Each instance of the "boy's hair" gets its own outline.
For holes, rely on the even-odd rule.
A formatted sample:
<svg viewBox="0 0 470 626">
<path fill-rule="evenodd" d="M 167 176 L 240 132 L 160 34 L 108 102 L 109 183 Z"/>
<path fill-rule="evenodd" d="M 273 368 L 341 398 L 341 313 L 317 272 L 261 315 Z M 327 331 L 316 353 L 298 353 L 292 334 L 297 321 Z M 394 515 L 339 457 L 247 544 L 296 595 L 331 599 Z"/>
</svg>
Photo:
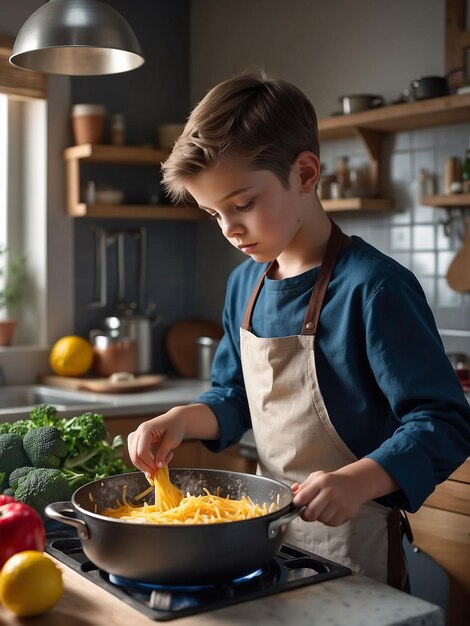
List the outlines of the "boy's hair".
<svg viewBox="0 0 470 626">
<path fill-rule="evenodd" d="M 223 154 L 242 158 L 249 168 L 268 170 L 275 174 L 285 187 L 289 187 L 290 168 L 301 151 L 311 151 L 319 156 L 317 120 L 313 105 L 299 89 L 284 80 L 263 78 L 247 75 L 243 75 L 225 81 L 215 86 L 193 110 L 180 137 L 176 142 L 171 154 L 162 167 L 164 187 L 174 202 L 194 202 L 185 187 L 185 181 L 203 170 L 216 165 Z"/>
</svg>

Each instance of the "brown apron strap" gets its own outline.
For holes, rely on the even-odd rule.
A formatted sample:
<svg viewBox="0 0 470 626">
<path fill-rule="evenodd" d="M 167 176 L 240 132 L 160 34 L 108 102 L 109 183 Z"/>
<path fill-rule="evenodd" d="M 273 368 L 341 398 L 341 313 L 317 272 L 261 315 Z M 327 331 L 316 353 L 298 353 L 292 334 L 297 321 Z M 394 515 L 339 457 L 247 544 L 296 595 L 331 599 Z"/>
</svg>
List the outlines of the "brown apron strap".
<svg viewBox="0 0 470 626">
<path fill-rule="evenodd" d="M 334 222 L 331 222 L 332 228 L 324 258 L 321 265 L 314 287 L 307 310 L 302 329 L 301 334 L 306 335 L 315 335 L 323 301 L 337 258 L 341 250 L 351 242 L 350 237 L 346 236 Z M 265 279 L 275 261 L 272 261 L 260 278 L 251 295 L 246 307 L 241 327 L 246 330 L 250 329 L 253 309 Z"/>
<path fill-rule="evenodd" d="M 328 242 L 326 252 L 317 277 L 309 304 L 306 312 L 301 333 L 303 335 L 315 335 L 317 330 L 318 322 L 326 291 L 340 251 L 350 243 L 350 237 L 346 236 L 333 221 L 332 226 L 331 234 Z"/>
<path fill-rule="evenodd" d="M 246 307 L 243 319 L 241 326 L 244 330 L 250 330 L 251 324 L 251 319 L 254 306 L 260 292 L 265 279 L 265 277 L 273 265 L 275 261 L 271 261 L 265 271 L 261 276 L 252 293 Z"/>
<path fill-rule="evenodd" d="M 413 537 L 408 519 L 403 511 L 395 509 L 390 512 L 388 519 L 388 557 L 387 584 L 399 590 L 404 590 L 408 574 L 408 570 L 406 560 L 403 549 L 403 536 L 406 535 L 411 544 Z"/>
</svg>

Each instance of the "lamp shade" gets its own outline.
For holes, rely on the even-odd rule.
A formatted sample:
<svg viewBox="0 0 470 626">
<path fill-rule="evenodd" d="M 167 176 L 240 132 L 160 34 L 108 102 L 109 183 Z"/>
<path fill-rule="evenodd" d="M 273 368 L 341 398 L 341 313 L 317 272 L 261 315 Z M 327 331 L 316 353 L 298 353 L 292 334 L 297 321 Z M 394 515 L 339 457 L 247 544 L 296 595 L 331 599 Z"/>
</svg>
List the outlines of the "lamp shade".
<svg viewBox="0 0 470 626">
<path fill-rule="evenodd" d="M 100 75 L 124 72 L 138 68 L 144 61 L 139 43 L 132 29 L 123 17 L 113 8 L 100 0 L 50 0 L 29 17 L 19 32 L 15 41 L 10 61 L 13 65 L 46 73 L 70 75 Z"/>
</svg>

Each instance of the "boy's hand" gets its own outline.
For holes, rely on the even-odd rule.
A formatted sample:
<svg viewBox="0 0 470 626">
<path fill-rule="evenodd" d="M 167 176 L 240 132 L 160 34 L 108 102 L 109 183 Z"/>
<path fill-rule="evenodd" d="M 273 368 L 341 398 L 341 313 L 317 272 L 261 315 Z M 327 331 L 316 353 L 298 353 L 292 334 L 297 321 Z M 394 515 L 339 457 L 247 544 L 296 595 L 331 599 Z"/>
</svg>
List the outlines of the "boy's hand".
<svg viewBox="0 0 470 626">
<path fill-rule="evenodd" d="M 173 451 L 181 442 L 184 438 L 186 427 L 185 407 L 177 407 L 162 415 L 149 420 L 139 425 L 137 429 L 128 435 L 128 447 L 131 460 L 135 466 L 145 472 L 148 477 L 153 477 L 157 468 L 168 464 L 173 456 Z"/>
<path fill-rule="evenodd" d="M 294 495 L 293 504 L 299 508 L 307 504 L 307 508 L 302 516 L 305 521 L 319 521 L 330 526 L 338 526 L 353 518 L 362 504 L 375 498 L 380 497 L 397 490 L 398 486 L 393 479 L 378 463 L 371 459 L 365 458 L 333 472 L 316 471 L 310 474 L 302 484 L 296 483 L 291 487 Z"/>
<path fill-rule="evenodd" d="M 294 494 L 293 504 L 297 507 L 308 505 L 301 518 L 306 521 L 319 521 L 330 526 L 339 526 L 354 517 L 363 501 L 361 497 L 353 491 L 351 478 L 321 471 L 315 471 L 301 484 L 296 483 L 291 487 Z"/>
</svg>

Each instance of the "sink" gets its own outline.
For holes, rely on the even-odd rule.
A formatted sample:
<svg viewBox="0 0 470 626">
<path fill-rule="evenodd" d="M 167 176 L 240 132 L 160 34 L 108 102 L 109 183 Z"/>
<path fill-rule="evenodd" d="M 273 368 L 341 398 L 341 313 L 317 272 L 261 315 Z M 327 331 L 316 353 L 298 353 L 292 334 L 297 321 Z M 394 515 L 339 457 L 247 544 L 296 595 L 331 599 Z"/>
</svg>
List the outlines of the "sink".
<svg viewBox="0 0 470 626">
<path fill-rule="evenodd" d="M 73 408 L 83 408 L 84 410 L 92 406 L 98 408 L 106 405 L 96 400 L 93 396 L 89 397 L 82 392 L 70 390 L 64 390 L 44 385 L 24 385 L 12 386 L 0 387 L 0 414 L 10 413 L 12 409 L 16 410 L 20 409 L 26 411 L 37 404 L 48 404 L 53 405 L 59 410 L 65 410 Z"/>
</svg>

